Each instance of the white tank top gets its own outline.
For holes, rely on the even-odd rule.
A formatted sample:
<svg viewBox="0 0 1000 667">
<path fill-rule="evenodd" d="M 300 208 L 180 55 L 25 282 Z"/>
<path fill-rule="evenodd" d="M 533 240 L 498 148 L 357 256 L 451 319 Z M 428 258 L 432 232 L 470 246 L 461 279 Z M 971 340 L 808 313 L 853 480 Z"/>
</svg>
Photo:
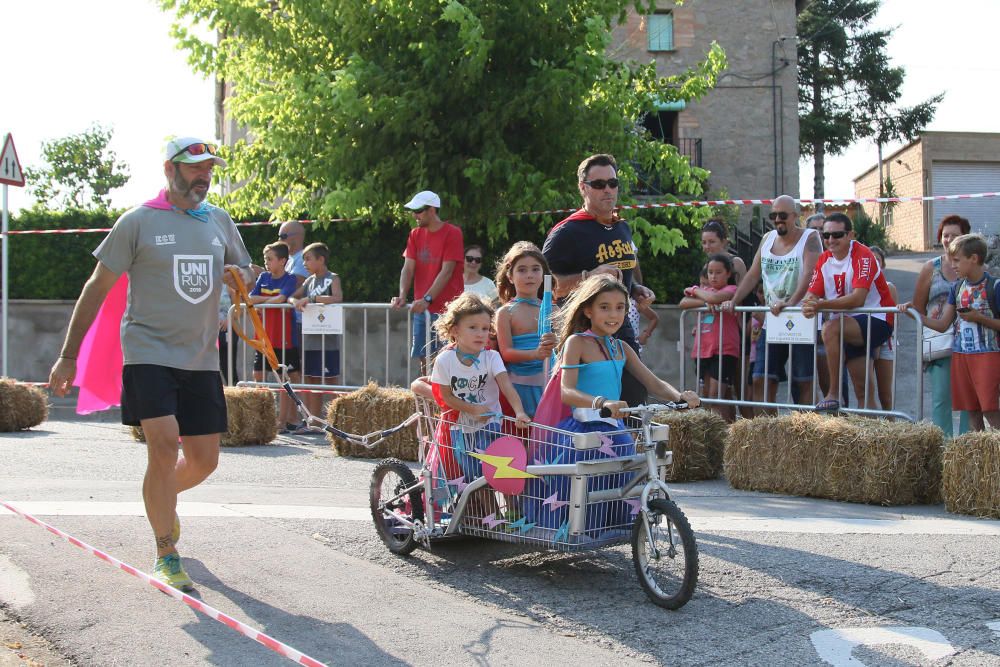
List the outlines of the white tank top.
<svg viewBox="0 0 1000 667">
<path fill-rule="evenodd" d="M 787 300 L 796 292 L 802 268 L 802 258 L 805 246 L 810 235 L 817 232 L 812 229 L 805 229 L 798 242 L 790 252 L 784 255 L 776 255 L 771 252 L 774 242 L 777 237 L 777 231 L 772 230 L 764 238 L 760 247 L 760 264 L 766 305 L 770 305 L 779 300 Z"/>
</svg>

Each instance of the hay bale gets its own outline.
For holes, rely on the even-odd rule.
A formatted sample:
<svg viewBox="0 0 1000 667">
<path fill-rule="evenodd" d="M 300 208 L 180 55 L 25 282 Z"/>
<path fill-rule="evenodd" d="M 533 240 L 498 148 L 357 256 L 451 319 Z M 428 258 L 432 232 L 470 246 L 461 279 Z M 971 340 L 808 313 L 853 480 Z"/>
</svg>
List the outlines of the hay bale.
<svg viewBox="0 0 1000 667">
<path fill-rule="evenodd" d="M 787 416 L 765 417 L 738 421 L 732 425 L 725 448 L 724 465 L 726 477 L 733 488 L 883 505 L 898 505 L 940 502 L 942 434 L 940 429 L 928 423 L 891 422 L 857 417 L 832 417 L 809 413 L 795 413 Z"/>
<path fill-rule="evenodd" d="M 31 428 L 40 424 L 48 418 L 48 400 L 46 394 L 39 388 L 35 386 L 21 383 L 9 378 L 0 378 L 0 432 L 12 432 Z"/>
<path fill-rule="evenodd" d="M 348 433 L 363 434 L 398 425 L 415 412 L 415 398 L 412 392 L 396 387 L 381 387 L 371 381 L 367 386 L 348 394 L 340 396 L 330 402 L 326 418 L 330 424 Z M 328 434 L 327 438 L 339 455 L 366 458 L 377 458 L 394 457 L 406 461 L 416 461 L 418 457 L 418 440 L 415 424 L 392 436 L 372 449 L 353 444 Z"/>
<path fill-rule="evenodd" d="M 673 461 L 668 473 L 668 481 L 680 482 L 715 479 L 722 473 L 725 444 L 728 433 L 728 425 L 723 418 L 713 411 L 701 409 L 677 411 L 663 411 L 654 416 L 654 421 L 669 426 L 669 446 L 673 453 Z"/>
<path fill-rule="evenodd" d="M 970 432 L 950 441 L 945 448 L 943 459 L 942 492 L 946 508 L 950 512 L 967 514 L 981 517 L 1000 518 L 1000 432 Z"/>
<path fill-rule="evenodd" d="M 277 434 L 274 396 L 269 390 L 239 387 L 224 387 L 227 410 L 227 432 L 222 435 L 221 446 L 243 446 L 268 444 L 274 440 Z M 141 427 L 130 426 L 130 432 L 135 441 L 146 442 Z"/>
<path fill-rule="evenodd" d="M 227 431 L 222 437 L 222 446 L 238 446 L 263 445 L 272 442 L 277 435 L 277 427 L 275 409 L 275 398 L 270 390 L 238 387 L 226 387 L 225 392 L 228 418 Z"/>
</svg>

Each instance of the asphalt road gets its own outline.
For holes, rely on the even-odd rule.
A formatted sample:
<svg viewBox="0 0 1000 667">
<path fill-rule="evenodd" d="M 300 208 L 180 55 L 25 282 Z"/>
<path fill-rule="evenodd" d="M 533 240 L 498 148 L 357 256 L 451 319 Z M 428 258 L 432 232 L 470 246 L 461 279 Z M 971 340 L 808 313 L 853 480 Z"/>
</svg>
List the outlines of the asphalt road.
<svg viewBox="0 0 1000 667">
<path fill-rule="evenodd" d="M 628 545 L 580 555 L 544 553 L 472 538 L 439 545 L 402 559 L 388 553 L 367 516 L 367 485 L 374 461 L 339 459 L 319 437 L 283 440 L 270 446 L 223 450 L 219 470 L 203 485 L 181 496 L 182 556 L 204 602 L 327 664 L 390 665 L 542 664 L 801 665 L 1000 665 L 1000 566 L 996 560 L 1000 523 L 947 514 L 941 506 L 887 508 L 733 491 L 722 481 L 674 485 L 674 496 L 697 530 L 702 572 L 695 597 L 680 612 L 665 611 L 646 601 L 635 577 Z M 263 665 L 288 663 L 285 659 L 33 524 L 0 510 L 0 665 L 28 664 L 16 655 L 37 651 L 42 664 L 120 665 Z M 35 431 L 0 436 L 0 498 L 127 563 L 148 571 L 154 554 L 139 496 L 146 451 L 114 423 L 62 421 L 66 410 L 56 408 L 54 418 Z"/>
</svg>

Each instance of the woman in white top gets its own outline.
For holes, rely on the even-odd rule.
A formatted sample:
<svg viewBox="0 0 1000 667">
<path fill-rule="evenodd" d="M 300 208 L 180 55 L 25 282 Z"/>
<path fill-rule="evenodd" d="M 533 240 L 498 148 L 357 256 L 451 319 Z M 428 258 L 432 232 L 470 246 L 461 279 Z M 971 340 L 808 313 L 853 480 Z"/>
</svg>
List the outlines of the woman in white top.
<svg viewBox="0 0 1000 667">
<path fill-rule="evenodd" d="M 483 248 L 478 245 L 469 245 L 465 250 L 464 273 L 464 290 L 482 295 L 488 302 L 493 303 L 498 297 L 496 285 L 492 280 L 480 274 L 483 260 Z"/>
</svg>

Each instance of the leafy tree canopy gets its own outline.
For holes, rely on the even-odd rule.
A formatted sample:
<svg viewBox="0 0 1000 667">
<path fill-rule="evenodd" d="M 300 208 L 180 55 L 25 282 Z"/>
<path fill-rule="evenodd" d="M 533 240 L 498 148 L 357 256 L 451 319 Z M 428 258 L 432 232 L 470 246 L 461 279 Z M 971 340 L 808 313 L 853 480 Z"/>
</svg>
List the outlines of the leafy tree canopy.
<svg viewBox="0 0 1000 667">
<path fill-rule="evenodd" d="M 42 157 L 46 166 L 25 169 L 25 176 L 29 190 L 34 197 L 38 208 L 59 209 L 67 208 L 90 209 L 107 209 L 110 205 L 110 191 L 126 184 L 130 177 L 127 164 L 118 161 L 116 153 L 108 147 L 114 131 L 95 124 L 87 130 L 42 144 Z"/>
<path fill-rule="evenodd" d="M 944 96 L 939 95 L 911 107 L 900 107 L 896 105 L 905 77 L 905 69 L 891 65 L 887 52 L 887 45 L 892 29 L 875 30 L 868 27 L 882 0 L 814 0 L 799 14 L 797 26 L 799 39 L 798 58 L 800 134 L 800 155 L 813 157 L 815 161 L 814 197 L 823 197 L 824 158 L 826 154 L 840 154 L 858 139 L 873 138 L 880 145 L 890 141 L 912 139 L 932 120 L 936 106 Z"/>
<path fill-rule="evenodd" d="M 714 44 L 700 65 L 672 77 L 658 77 L 652 64 L 618 63 L 606 54 L 612 27 L 630 7 L 649 13 L 654 3 L 646 1 L 509 2 L 498 0 L 381 0 L 372 3 L 343 0 L 160 0 L 178 18 L 173 31 L 196 68 L 232 84 L 227 110 L 252 138 L 233 147 L 226 178 L 241 185 L 224 202 L 238 216 L 274 207 L 275 219 L 307 214 L 313 218 L 352 217 L 409 222 L 400 205 L 418 190 L 431 189 L 442 195 L 444 217 L 461 222 L 468 236 L 498 241 L 509 236 L 507 212 L 567 207 L 579 204 L 574 175 L 577 163 L 590 152 L 610 152 L 618 157 L 626 184 L 635 182 L 637 169 L 672 185 L 673 194 L 687 198 L 701 196 L 708 173 L 691 165 L 673 146 L 648 140 L 637 121 L 660 100 L 696 100 L 712 88 L 725 65 L 724 52 Z M 675 226 L 631 219 L 654 252 L 670 252 L 686 242 Z M 676 223 L 696 224 L 708 210 L 673 209 L 669 218 Z M 198 39 L 183 25 L 205 25 L 219 34 L 217 45 Z"/>
</svg>

